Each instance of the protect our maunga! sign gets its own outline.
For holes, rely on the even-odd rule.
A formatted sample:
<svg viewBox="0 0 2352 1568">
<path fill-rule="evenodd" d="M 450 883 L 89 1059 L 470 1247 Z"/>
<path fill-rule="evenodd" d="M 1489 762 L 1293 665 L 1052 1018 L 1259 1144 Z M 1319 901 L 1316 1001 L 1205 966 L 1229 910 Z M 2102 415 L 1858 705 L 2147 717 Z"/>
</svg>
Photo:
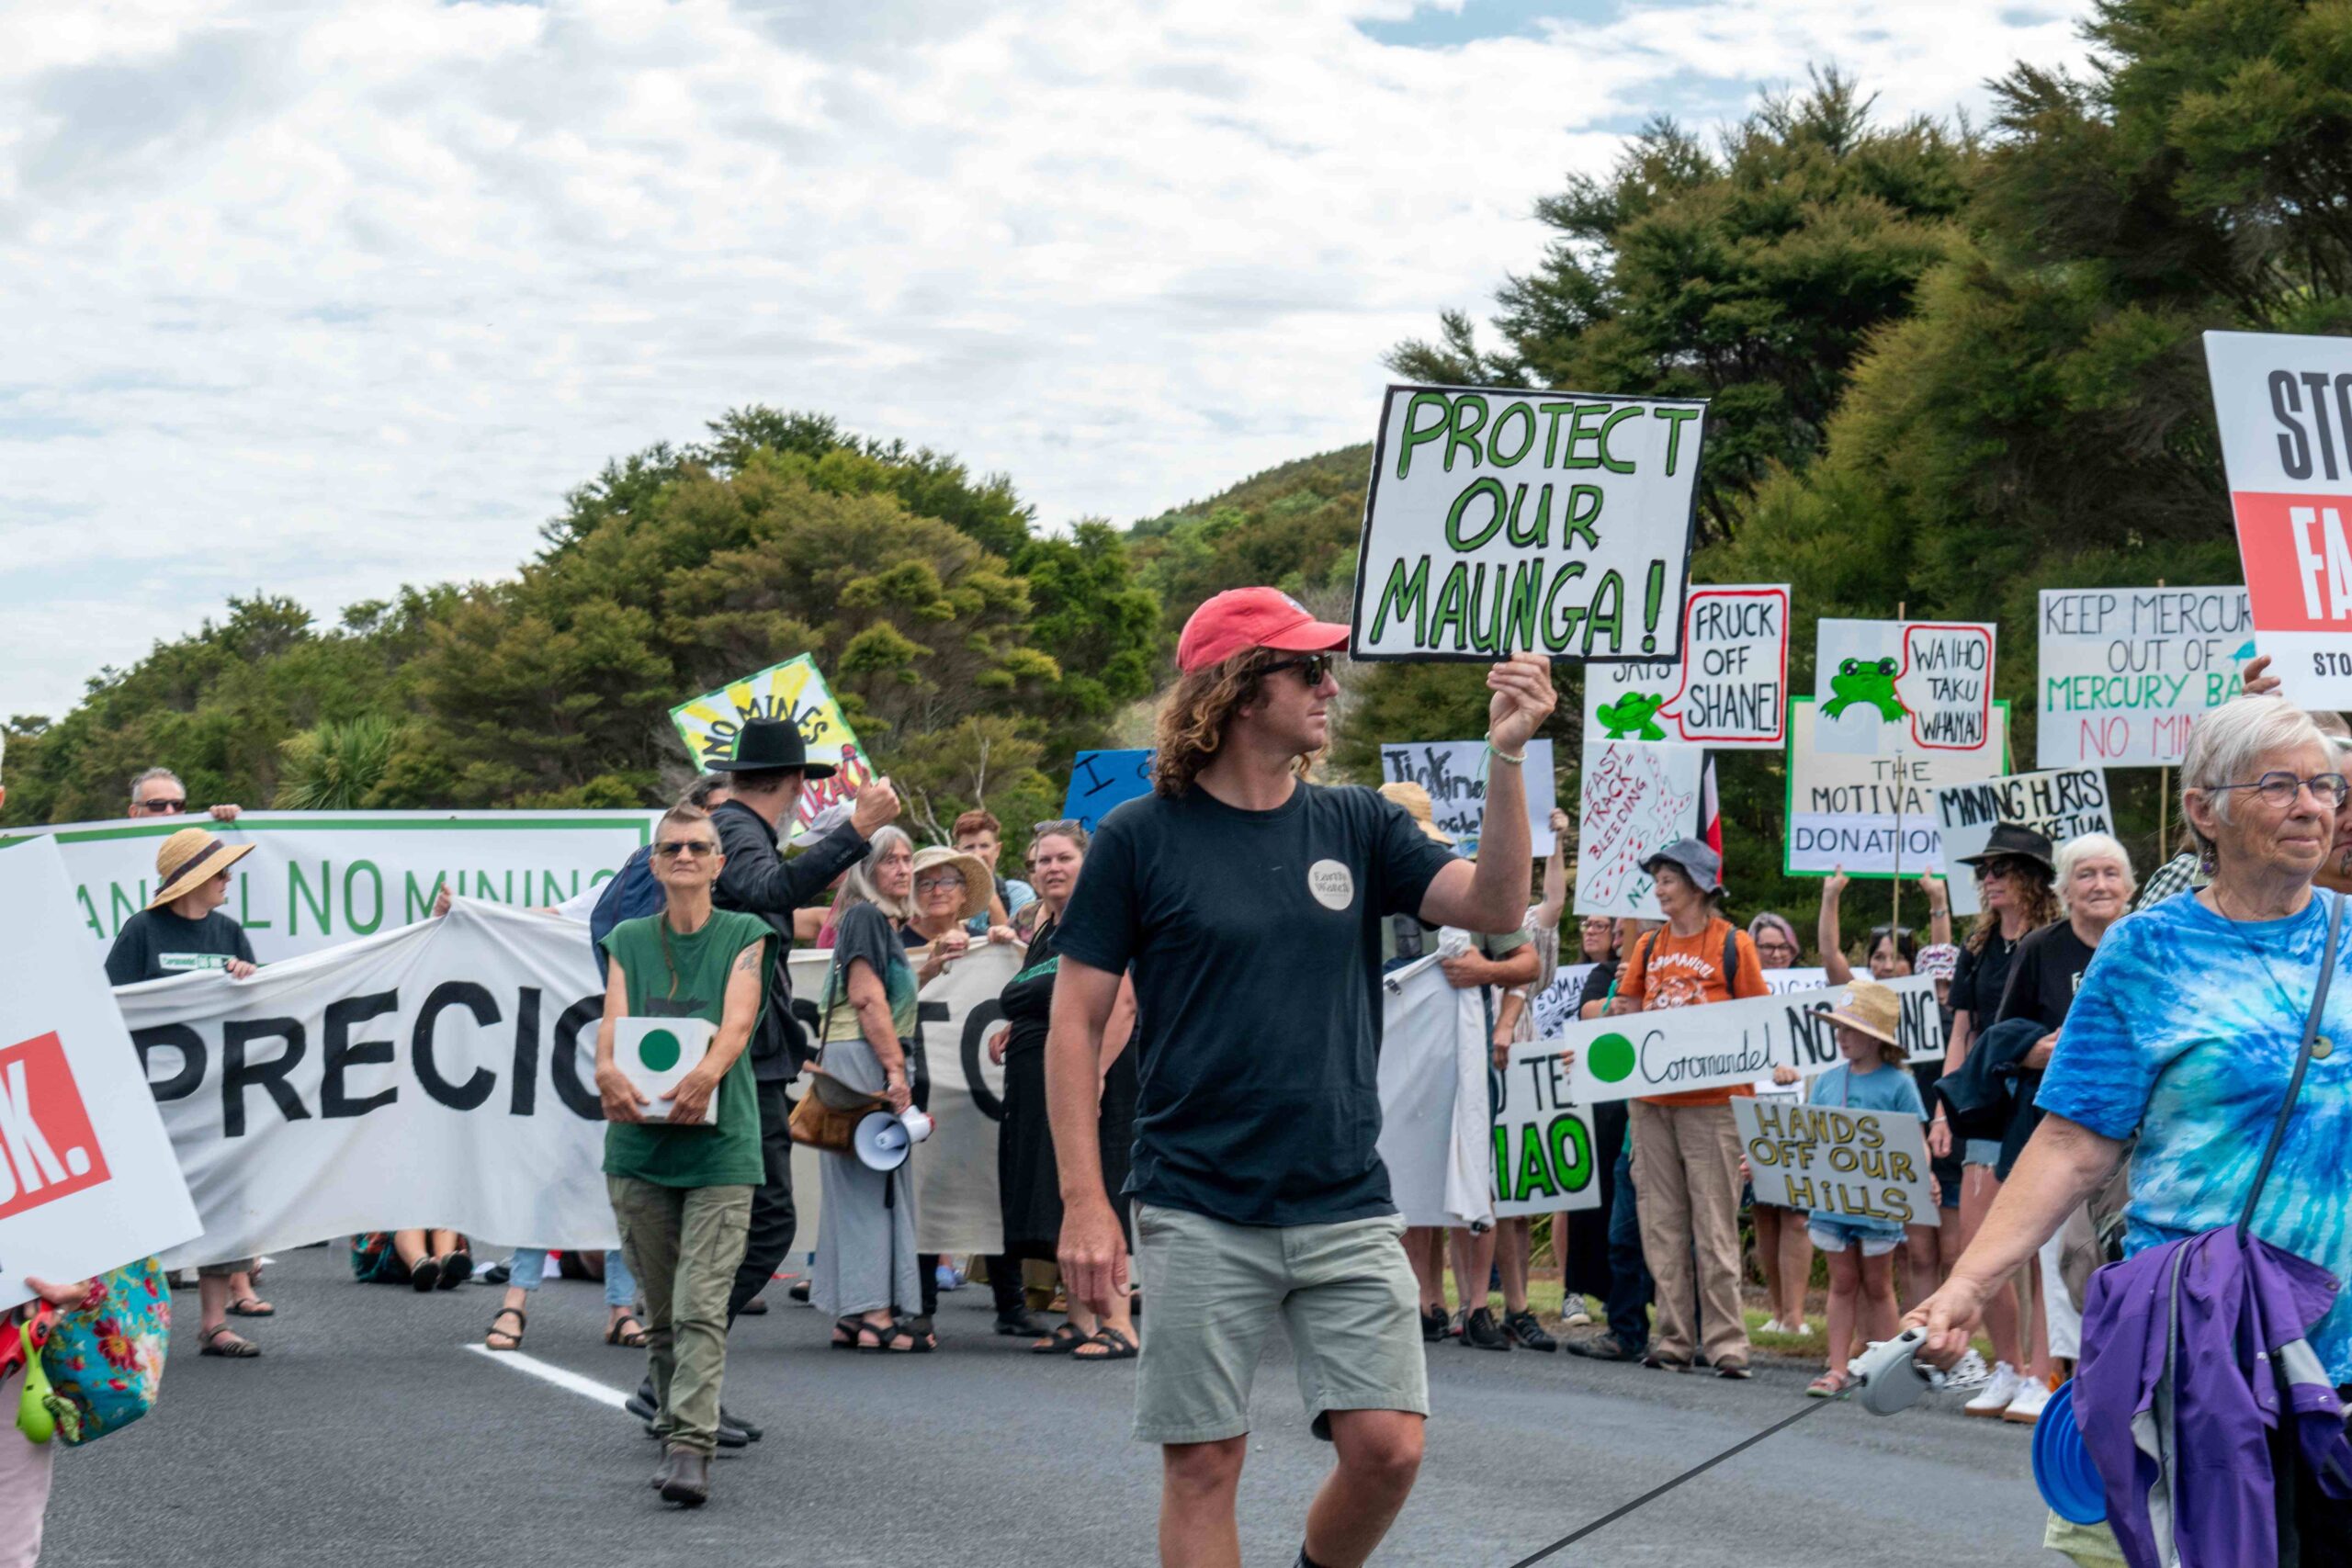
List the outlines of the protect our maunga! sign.
<svg viewBox="0 0 2352 1568">
<path fill-rule="evenodd" d="M 2256 640 L 2290 701 L 2307 708 L 2352 708 L 2352 337 L 2207 332 L 2203 339 Z"/>
<path fill-rule="evenodd" d="M 256 846 L 232 869 L 232 892 L 223 911 L 243 925 L 259 960 L 269 964 L 425 919 L 441 886 L 461 897 L 522 908 L 560 906 L 601 886 L 650 838 L 655 812 L 616 811 L 306 812 L 246 812 L 230 825 L 187 818 L 69 825 L 0 835 L 0 847 L 32 836 L 53 840 L 63 857 L 80 931 L 101 959 L 126 920 L 145 907 L 153 891 L 156 849 L 168 835 L 192 826 L 206 828 L 226 841 Z"/>
<path fill-rule="evenodd" d="M 1357 659 L 1489 660 L 1520 650 L 1590 662 L 1679 659 L 1706 405 L 1702 401 L 1401 385 L 1388 388 L 1374 450 L 1357 570 L 1351 651 Z"/>
<path fill-rule="evenodd" d="M 1589 739 L 1697 744 L 1723 750 L 1775 750 L 1785 739 L 1790 588 L 1779 585 L 1693 585 L 1689 592 L 1679 660 L 1650 663 L 1595 665 L 1585 673 L 1585 736 Z"/>
<path fill-rule="evenodd" d="M 2171 766 L 2180 763 L 2196 718 L 2240 694 L 2242 665 L 2256 654 L 2248 594 L 2243 587 L 2043 590 L 2040 594 L 2038 764 L 2044 769 L 2090 765 Z"/>
</svg>

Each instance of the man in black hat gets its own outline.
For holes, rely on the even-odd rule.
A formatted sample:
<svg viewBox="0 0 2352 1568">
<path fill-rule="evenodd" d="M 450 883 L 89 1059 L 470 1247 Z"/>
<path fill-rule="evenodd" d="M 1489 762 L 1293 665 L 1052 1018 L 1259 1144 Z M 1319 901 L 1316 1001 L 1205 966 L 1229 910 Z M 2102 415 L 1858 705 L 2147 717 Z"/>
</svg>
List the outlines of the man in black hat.
<svg viewBox="0 0 2352 1568">
<path fill-rule="evenodd" d="M 710 814 L 726 859 L 712 898 L 716 908 L 760 915 L 775 932 L 774 968 L 767 1003 L 748 1047 L 758 1083 L 764 1180 L 753 1194 L 747 1244 L 728 1303 L 729 1326 L 765 1285 L 789 1250 L 797 1226 L 790 1171 L 789 1101 L 786 1092 L 806 1051 L 806 1036 L 792 1012 L 787 955 L 794 938 L 794 911 L 814 900 L 844 871 L 866 856 L 869 835 L 898 817 L 901 806 L 889 783 L 876 779 L 859 789 L 850 818 L 786 862 L 779 849 L 779 831 L 794 818 L 804 782 L 832 777 L 834 765 L 810 761 L 797 725 L 784 719 L 752 718 L 740 731 L 732 757 L 707 762 L 708 771 L 726 775 L 730 796 Z M 719 1442 L 731 1447 L 737 1435 L 755 1441 L 759 1429 L 723 1412 Z M 639 1399 L 650 1409 L 650 1389 L 639 1388 Z"/>
</svg>

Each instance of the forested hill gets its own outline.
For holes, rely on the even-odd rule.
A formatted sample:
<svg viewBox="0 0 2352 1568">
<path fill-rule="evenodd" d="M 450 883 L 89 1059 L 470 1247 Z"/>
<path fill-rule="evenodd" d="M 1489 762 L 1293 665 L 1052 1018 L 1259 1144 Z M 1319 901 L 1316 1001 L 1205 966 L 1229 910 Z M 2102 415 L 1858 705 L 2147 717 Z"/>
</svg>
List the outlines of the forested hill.
<svg viewBox="0 0 2352 1568">
<path fill-rule="evenodd" d="M 2352 8 L 2246 0 L 2097 0 L 2087 25 L 2099 69 L 2080 78 L 2022 62 L 1994 86 L 1995 112 L 1981 127 L 1877 117 L 1861 85 L 1827 74 L 1711 136 L 1660 121 L 1630 139 L 1613 169 L 1530 194 L 1550 242 L 1533 256 L 1497 256 L 1491 319 L 1433 299 L 1429 340 L 1364 348 L 1409 379 L 1709 398 L 1698 579 L 1793 585 L 1793 690 L 1812 691 L 1812 626 L 1821 615 L 1999 621 L 1996 693 L 2013 704 L 2015 755 L 2031 760 L 2037 589 L 2239 581 L 2199 335 L 2207 329 L 2352 333 L 2352 102 L 2339 63 L 2352 54 Z M 70 715 L 8 722 L 6 823 L 111 816 L 135 770 L 161 759 L 183 772 L 197 800 L 323 807 L 549 807 L 651 803 L 683 778 L 685 761 L 663 716 L 671 704 L 795 652 L 813 652 L 927 827 L 981 799 L 1011 824 L 1048 815 L 1074 750 L 1134 738 L 1185 614 L 1218 588 L 1272 581 L 1334 617 L 1345 613 L 1369 453 L 1361 446 L 1297 460 L 1146 521 L 1043 530 L 1008 478 L 807 412 L 732 411 L 700 442 L 621 458 L 563 501 L 543 551 L 502 582 L 411 588 L 321 624 L 308 608 L 260 594 L 124 671 L 103 671 Z M 1473 667 L 1385 664 L 1352 671 L 1333 765 L 1365 777 L 1382 739 L 1476 736 L 1486 696 Z M 1742 904 L 1810 900 L 1781 879 L 1782 761 L 1754 752 L 1722 761 L 1730 880 Z M 2154 852 L 2153 772 L 2119 779 L 2135 852 Z M 1552 733 L 1577 741 L 1573 674 Z"/>
</svg>

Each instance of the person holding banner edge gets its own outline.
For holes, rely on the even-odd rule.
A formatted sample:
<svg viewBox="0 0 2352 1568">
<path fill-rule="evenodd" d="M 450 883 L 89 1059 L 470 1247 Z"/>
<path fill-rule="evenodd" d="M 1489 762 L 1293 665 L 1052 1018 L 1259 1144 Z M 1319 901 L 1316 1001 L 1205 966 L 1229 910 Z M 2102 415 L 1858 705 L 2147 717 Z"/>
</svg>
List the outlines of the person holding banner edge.
<svg viewBox="0 0 2352 1568">
<path fill-rule="evenodd" d="M 1518 930 L 1531 893 L 1531 836 L 1521 770 L 1526 744 L 1556 704 L 1546 660 L 1524 654 L 1492 666 L 1486 854 L 1474 868 L 1421 836 L 1403 811 L 1366 789 L 1323 789 L 1302 776 L 1329 741 L 1333 657 L 1350 637 L 1271 588 L 1219 593 L 1194 612 L 1179 641 L 1180 680 L 1160 710 L 1153 795 L 1120 805 L 1103 820 L 1066 918 L 1047 1050 L 1048 1097 L 1065 1210 L 1059 1257 L 1072 1293 L 1102 1311 L 1126 1287 L 1127 1256 L 1099 1170 L 1096 1087 L 1101 1036 L 1131 962 L 1142 1022 L 1135 1168 L 1129 1187 L 1154 1312 L 1138 1373 L 1136 1437 L 1162 1445 L 1161 1562 L 1189 1568 L 1236 1568 L 1240 1560 L 1235 1503 L 1247 1445 L 1249 1385 L 1272 1317 L 1286 1317 L 1313 1428 L 1334 1442 L 1338 1463 L 1310 1507 L 1299 1562 L 1312 1568 L 1360 1568 L 1387 1531 L 1419 1472 L 1429 1397 L 1414 1285 L 1377 1149 L 1378 924 L 1392 912 L 1490 934 Z"/>
</svg>

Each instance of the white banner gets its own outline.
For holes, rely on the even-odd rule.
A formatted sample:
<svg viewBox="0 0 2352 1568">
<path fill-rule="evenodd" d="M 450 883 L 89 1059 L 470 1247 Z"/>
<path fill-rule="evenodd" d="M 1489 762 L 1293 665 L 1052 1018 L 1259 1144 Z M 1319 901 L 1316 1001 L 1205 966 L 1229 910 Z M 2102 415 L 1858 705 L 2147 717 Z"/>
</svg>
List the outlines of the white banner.
<svg viewBox="0 0 2352 1568">
<path fill-rule="evenodd" d="M 1530 649 L 1584 661 L 1668 660 L 1679 658 L 1705 408 L 1703 401 L 1634 399 L 1569 393 L 1390 386 L 1384 403 L 1361 537 L 1351 651 L 1358 659 L 1478 660 Z"/>
<path fill-rule="evenodd" d="M 1573 900 L 1575 914 L 1661 919 L 1651 876 L 1640 868 L 1643 861 L 1678 840 L 1697 836 L 1703 753 L 1700 747 L 1587 740 L 1584 744 L 1578 809 L 1579 839 Z"/>
<path fill-rule="evenodd" d="M 1790 588 L 1782 585 L 1692 585 L 1688 600 L 1683 630 L 1684 656 L 1680 660 L 1591 666 L 1584 675 L 1585 735 L 1588 739 L 1705 745 L 1713 749 L 1779 750 L 1785 741 Z"/>
<path fill-rule="evenodd" d="M 1385 743 L 1380 750 L 1384 783 L 1408 782 L 1420 784 L 1431 796 L 1434 825 L 1453 837 L 1466 852 L 1474 851 L 1482 831 L 1487 782 L 1492 768 L 1483 741 Z M 1555 800 L 1552 742 L 1546 739 L 1528 741 L 1522 771 L 1533 855 L 1544 858 L 1552 852 L 1555 838 L 1549 820 Z"/>
<path fill-rule="evenodd" d="M 1383 979 L 1384 1033 L 1377 1070 L 1383 1124 L 1378 1145 L 1396 1208 L 1410 1225 L 1447 1227 L 1484 1223 L 1492 1213 L 1487 1094 L 1488 1032 L 1479 988 L 1452 987 L 1434 955 L 1388 973 Z"/>
<path fill-rule="evenodd" d="M 1567 1096 L 1571 1076 L 1559 1060 L 1557 1044 L 1537 1041 L 1512 1047 L 1491 1130 L 1496 1217 L 1597 1209 L 1601 1200 L 1590 1122 Z"/>
<path fill-rule="evenodd" d="M 2310 709 L 2352 708 L 2352 339 L 2332 336 L 2207 332 L 2204 340 L 2224 464 L 2256 642 L 2270 659 L 2286 699 Z"/>
<path fill-rule="evenodd" d="M 2177 766 L 2196 718 L 2240 694 L 2240 668 L 2255 654 L 2248 592 L 2242 587 L 2042 590 L 2040 595 L 2038 763 L 2043 769 L 2088 765 Z"/>
<path fill-rule="evenodd" d="M 65 1285 L 168 1248 L 198 1233 L 198 1220 L 157 1111 L 131 1069 L 131 1044 L 103 978 L 74 932 L 71 888 L 55 845 L 37 840 L 0 851 L 0 951 L 8 953 L 8 978 L 0 987 L 0 1312 L 30 1299 L 28 1276 Z"/>
<path fill-rule="evenodd" d="M 1826 619 L 1816 622 L 1815 710 L 1813 750 L 1860 756 L 1999 750 L 2000 737 L 1993 721 L 1992 688 L 1996 627 L 1991 624 Z"/>
<path fill-rule="evenodd" d="M 235 865 L 225 913 L 243 926 L 257 958 L 266 964 L 394 930 L 426 918 L 441 884 L 465 897 L 523 908 L 558 906 L 610 878 L 635 850 L 648 841 L 658 813 L 648 811 L 497 811 L 323 813 L 248 811 L 230 825 L 194 816 L 138 822 L 86 823 L 0 833 L 0 846 L 28 837 L 48 837 L 62 851 L 83 934 L 101 961 L 122 926 L 153 895 L 156 850 L 171 833 L 191 827 L 204 828 L 228 842 L 256 846 Z"/>
<path fill-rule="evenodd" d="M 1740 1099 L 1732 1103 L 1757 1201 L 1837 1216 L 1930 1225 L 1939 1224 L 1939 1194 L 1931 1175 L 1920 1120 L 1908 1113 Z"/>
<path fill-rule="evenodd" d="M 1944 856 L 1954 874 L 1950 878 L 1951 905 L 1954 915 L 1972 916 L 1980 912 L 1975 880 L 1961 861 L 1982 852 L 1995 826 L 2004 822 L 2030 828 L 2050 839 L 2053 848 L 2086 832 L 2115 832 L 2109 795 L 2103 770 L 2087 768 L 2015 774 L 1938 789 L 1936 802 Z"/>
<path fill-rule="evenodd" d="M 1826 989 L 1611 1016 L 1573 1023 L 1544 1048 L 1575 1052 L 1567 1100 L 1577 1105 L 1755 1083 L 1782 1065 L 1810 1077 L 1841 1060 L 1824 1014 L 1842 999 L 1842 990 Z M 1897 1036 L 1911 1063 L 1940 1060 L 1945 1053 L 1941 1020 L 1930 979 L 1912 976 L 1888 983 L 1903 1004 Z"/>
<path fill-rule="evenodd" d="M 1811 698 L 1797 698 L 1791 711 L 1784 874 L 1826 875 L 1840 868 L 1856 878 L 1884 878 L 1898 870 L 1905 878 L 1946 868 L 1933 791 L 1945 785 L 1996 776 L 2004 768 L 2007 705 L 1995 703 L 1995 729 L 2004 743 L 1973 751 L 1917 752 L 1884 757 L 1817 751 L 1813 743 L 1815 705 Z"/>
</svg>

